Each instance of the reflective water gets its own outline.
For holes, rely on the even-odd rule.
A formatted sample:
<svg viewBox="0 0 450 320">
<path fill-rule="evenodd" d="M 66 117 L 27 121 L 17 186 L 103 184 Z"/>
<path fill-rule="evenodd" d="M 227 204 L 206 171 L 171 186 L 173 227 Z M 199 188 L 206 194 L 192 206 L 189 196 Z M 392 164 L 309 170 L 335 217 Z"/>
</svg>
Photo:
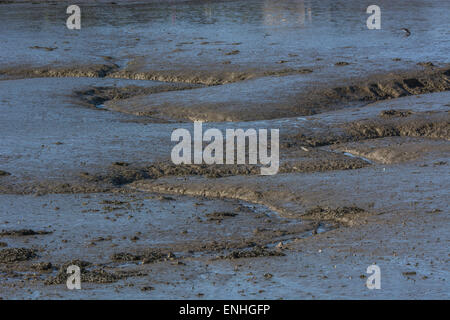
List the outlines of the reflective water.
<svg viewBox="0 0 450 320">
<path fill-rule="evenodd" d="M 145 57 L 145 65 L 152 69 L 173 69 L 191 67 L 202 68 L 225 67 L 221 62 L 231 63 L 225 68 L 238 68 L 261 67 L 270 68 L 307 66 L 326 67 L 340 61 L 357 62 L 361 65 L 352 72 L 373 69 L 384 69 L 399 65 L 391 58 L 400 58 L 407 62 L 429 61 L 448 62 L 450 45 L 450 2 L 443 0 L 417 1 L 378 1 L 381 11 L 381 30 L 368 30 L 366 26 L 366 3 L 356 0 L 343 1 L 325 0 L 318 1 L 296 0 L 248 0 L 244 1 L 193 1 L 187 2 L 173 1 L 142 3 L 119 1 L 117 5 L 85 3 L 80 4 L 82 11 L 82 31 L 69 30 L 64 26 L 67 16 L 65 3 L 52 5 L 40 4 L 0 4 L 0 21 L 1 35 L 0 64 L 62 64 L 68 62 L 94 62 L 106 55 L 113 57 L 123 66 L 132 58 L 139 56 Z M 58 48 L 52 51 L 34 50 L 28 47 L 35 46 Z M 406 37 L 402 28 L 409 28 L 412 36 Z M 238 49 L 238 54 L 225 55 Z"/>
</svg>

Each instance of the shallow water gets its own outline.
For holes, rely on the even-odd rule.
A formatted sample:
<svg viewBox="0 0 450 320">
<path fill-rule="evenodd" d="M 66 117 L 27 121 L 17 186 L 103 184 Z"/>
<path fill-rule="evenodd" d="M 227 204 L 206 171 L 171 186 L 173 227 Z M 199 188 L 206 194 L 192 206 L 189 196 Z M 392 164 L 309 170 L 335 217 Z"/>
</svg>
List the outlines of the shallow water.
<svg viewBox="0 0 450 320">
<path fill-rule="evenodd" d="M 366 26 L 366 5 L 356 0 L 337 2 L 332 0 L 320 1 L 286 0 L 280 1 L 258 0 L 247 1 L 175 2 L 128 4 L 121 2 L 117 5 L 82 4 L 82 31 L 72 31 L 65 28 L 65 3 L 50 5 L 42 4 L 0 4 L 0 22 L 2 47 L 0 51 L 0 64 L 17 64 L 28 63 L 39 64 L 94 61 L 103 55 L 113 56 L 122 65 L 132 56 L 146 56 L 146 62 L 150 68 L 184 68 L 187 66 L 210 67 L 228 59 L 232 64 L 244 68 L 265 65 L 276 67 L 281 60 L 285 60 L 283 67 L 307 66 L 326 67 L 343 60 L 361 63 L 360 69 L 387 69 L 395 66 L 391 59 L 396 57 L 412 62 L 433 60 L 443 62 L 449 60 L 450 32 L 450 2 L 442 0 L 422 1 L 378 1 L 382 15 L 382 30 L 368 30 Z M 35 45 L 59 48 L 50 52 L 29 49 Z M 239 49 L 239 54 L 227 56 L 223 53 Z M 405 37 L 402 27 L 411 30 L 411 36 Z M 317 58 L 324 59 L 320 63 Z"/>
</svg>

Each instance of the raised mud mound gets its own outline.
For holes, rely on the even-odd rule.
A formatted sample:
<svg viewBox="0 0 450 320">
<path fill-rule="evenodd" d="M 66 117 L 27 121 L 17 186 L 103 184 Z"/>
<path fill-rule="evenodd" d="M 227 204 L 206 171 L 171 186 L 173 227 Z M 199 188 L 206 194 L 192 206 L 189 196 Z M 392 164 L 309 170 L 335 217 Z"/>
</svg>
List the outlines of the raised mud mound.
<svg viewBox="0 0 450 320">
<path fill-rule="evenodd" d="M 341 102 L 360 101 L 374 102 L 374 101 L 397 98 L 405 96 L 445 91 L 450 89 L 450 69 L 446 68 L 442 69 L 436 69 L 399 74 L 390 74 L 377 77 L 378 79 L 362 81 L 362 84 L 357 84 L 334 88 L 326 91 L 326 96 L 332 100 Z"/>
<path fill-rule="evenodd" d="M 369 214 L 365 210 L 355 206 L 347 207 L 330 208 L 328 207 L 318 207 L 320 206 L 307 210 L 301 217 L 306 220 L 324 221 L 328 221 L 342 224 L 347 225 L 351 225 L 360 220 Z"/>
<path fill-rule="evenodd" d="M 411 117 L 404 121 L 398 121 L 398 119 L 391 119 L 383 121 L 375 119 L 358 121 L 350 124 L 346 127 L 347 132 L 351 135 L 354 140 L 369 139 L 385 137 L 400 136 L 438 138 L 448 140 L 450 139 L 450 115 L 448 112 L 443 114 L 426 116 L 426 115 Z"/>
<path fill-rule="evenodd" d="M 47 285 L 65 284 L 68 278 L 67 269 L 70 265 L 75 265 L 80 267 L 81 275 L 81 283 L 113 283 L 131 276 L 143 276 L 148 274 L 142 272 L 124 271 L 110 272 L 101 267 L 94 267 L 92 263 L 86 261 L 78 260 L 73 260 L 64 264 L 60 267 L 56 276 L 48 278 L 44 283 Z"/>
<path fill-rule="evenodd" d="M 284 256 L 286 255 L 282 252 L 278 250 L 269 250 L 265 248 L 261 247 L 256 247 L 249 250 L 237 250 L 232 252 L 228 255 L 222 258 L 229 259 L 251 258 L 262 257 Z"/>
<path fill-rule="evenodd" d="M 25 261 L 30 260 L 36 257 L 36 254 L 34 250 L 25 248 L 6 248 L 8 249 L 4 249 L 0 250 L 0 263 L 7 263 Z"/>
<path fill-rule="evenodd" d="M 171 252 L 165 253 L 160 250 L 147 250 L 140 254 L 135 254 L 124 252 L 116 253 L 111 256 L 111 260 L 117 262 L 121 262 L 140 261 L 144 264 L 146 264 L 164 261 L 173 260 L 177 257 Z"/>
</svg>

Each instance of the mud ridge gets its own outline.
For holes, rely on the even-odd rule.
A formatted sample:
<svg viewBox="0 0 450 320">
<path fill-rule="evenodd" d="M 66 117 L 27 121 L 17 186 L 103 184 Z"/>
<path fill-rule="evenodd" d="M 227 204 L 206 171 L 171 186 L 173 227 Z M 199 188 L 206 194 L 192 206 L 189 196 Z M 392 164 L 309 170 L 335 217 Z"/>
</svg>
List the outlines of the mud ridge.
<svg viewBox="0 0 450 320">
<path fill-rule="evenodd" d="M 102 78 L 106 77 L 109 74 L 119 68 L 119 66 L 112 64 L 101 64 L 99 65 L 83 66 L 61 67 L 53 67 L 23 68 L 8 68 L 0 70 L 0 76 L 6 76 L 9 80 L 9 78 L 16 79 L 31 78 L 54 77 L 79 77 Z"/>
<path fill-rule="evenodd" d="M 434 138 L 448 140 L 450 139 L 450 116 L 449 112 L 424 113 L 414 113 L 406 115 L 404 110 L 399 117 L 396 112 L 389 111 L 389 116 L 385 117 L 360 120 L 347 123 L 340 125 L 340 128 L 335 128 L 326 131 L 306 133 L 302 132 L 296 134 L 283 137 L 280 142 L 281 146 L 287 149 L 296 148 L 303 146 L 312 147 L 318 147 L 350 142 L 354 142 L 372 139 L 398 136 Z M 397 114 L 394 116 L 390 115 L 393 113 Z"/>
<path fill-rule="evenodd" d="M 108 75 L 108 77 L 113 78 L 140 80 L 149 80 L 165 82 L 174 82 L 192 84 L 199 84 L 209 86 L 213 86 L 227 84 L 268 76 L 282 76 L 298 74 L 305 74 L 312 73 L 313 70 L 305 68 L 293 69 L 295 68 L 285 68 L 285 69 L 269 71 L 252 70 L 242 71 L 238 70 L 226 71 L 215 71 L 183 70 L 182 72 L 172 71 L 147 71 L 143 72 L 127 70 L 122 70 L 114 72 Z"/>
<path fill-rule="evenodd" d="M 262 168 L 258 165 L 208 165 L 206 164 L 176 165 L 169 161 L 155 163 L 148 166 L 141 167 L 125 166 L 111 166 L 108 173 L 99 175 L 86 173 L 82 173 L 80 176 L 90 182 L 107 183 L 116 186 L 122 186 L 139 180 L 148 179 L 156 179 L 174 176 L 180 177 L 199 176 L 210 178 L 219 178 L 231 176 L 256 175 L 260 175 Z M 281 164 L 278 173 L 319 172 L 338 170 L 347 170 L 358 169 L 369 165 L 369 163 L 360 159 L 347 157 L 342 155 L 326 152 L 328 158 L 315 157 L 305 160 L 287 160 Z"/>
<path fill-rule="evenodd" d="M 100 86 L 96 87 L 92 87 L 87 89 L 75 91 L 74 96 L 82 102 L 82 104 L 92 107 L 96 107 L 108 101 L 127 99 L 136 96 L 153 94 L 172 91 L 186 90 L 204 87 L 199 85 L 176 83 L 172 83 L 170 84 L 164 84 L 152 87 L 144 87 L 135 85 L 122 87 L 104 87 Z"/>
</svg>

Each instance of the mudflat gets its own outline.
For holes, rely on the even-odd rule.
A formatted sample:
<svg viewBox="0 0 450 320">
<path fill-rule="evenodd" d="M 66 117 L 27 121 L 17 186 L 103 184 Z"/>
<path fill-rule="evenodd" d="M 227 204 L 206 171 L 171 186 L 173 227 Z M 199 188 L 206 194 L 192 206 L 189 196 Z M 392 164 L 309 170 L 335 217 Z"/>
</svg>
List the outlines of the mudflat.
<svg viewBox="0 0 450 320">
<path fill-rule="evenodd" d="M 0 297 L 4 299 L 185 299 L 325 299 L 348 298 L 387 299 L 448 299 L 450 118 L 449 3 L 442 1 L 395 3 L 383 1 L 383 28 L 375 31 L 365 28 L 365 7 L 358 1 L 347 1 L 340 7 L 332 7 L 333 1 L 241 1 L 189 1 L 81 2 L 83 22 L 81 31 L 65 29 L 65 4 L 48 1 L 0 1 L 0 187 Z M 207 165 L 175 165 L 170 159 L 173 129 L 192 129 L 192 121 L 204 121 L 204 128 L 280 129 L 280 164 L 278 175 L 260 176 L 260 166 L 247 164 Z M 67 266 L 75 264 L 81 268 L 82 291 L 66 289 Z M 381 268 L 381 290 L 368 290 L 366 267 L 374 264 Z M 412 31 L 408 37 L 402 32 L 404 26 Z"/>
</svg>

